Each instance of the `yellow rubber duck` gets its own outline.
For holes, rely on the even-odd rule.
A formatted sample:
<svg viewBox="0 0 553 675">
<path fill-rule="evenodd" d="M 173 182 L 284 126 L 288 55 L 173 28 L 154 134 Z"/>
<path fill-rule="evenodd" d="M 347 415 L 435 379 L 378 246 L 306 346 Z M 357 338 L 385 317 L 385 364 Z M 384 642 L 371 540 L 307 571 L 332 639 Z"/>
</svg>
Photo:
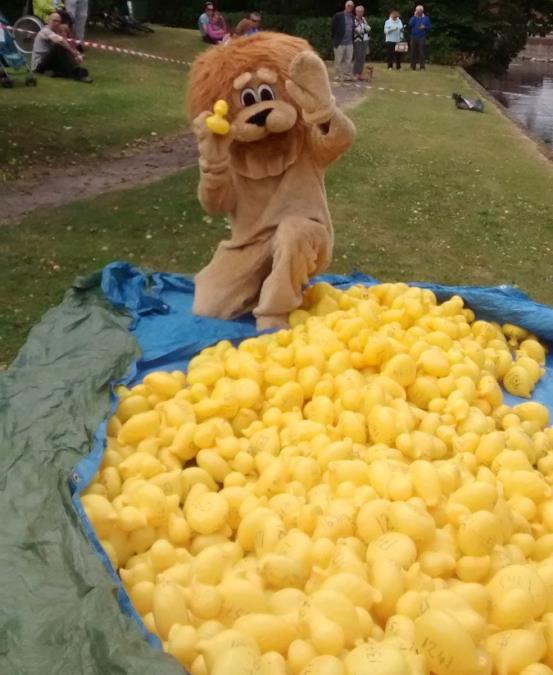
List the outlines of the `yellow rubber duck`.
<svg viewBox="0 0 553 675">
<path fill-rule="evenodd" d="M 218 100 L 214 105 L 213 110 L 213 114 L 206 119 L 206 124 L 212 133 L 220 135 L 227 135 L 230 130 L 230 123 L 224 118 L 228 113 L 228 103 L 224 100 Z"/>
</svg>

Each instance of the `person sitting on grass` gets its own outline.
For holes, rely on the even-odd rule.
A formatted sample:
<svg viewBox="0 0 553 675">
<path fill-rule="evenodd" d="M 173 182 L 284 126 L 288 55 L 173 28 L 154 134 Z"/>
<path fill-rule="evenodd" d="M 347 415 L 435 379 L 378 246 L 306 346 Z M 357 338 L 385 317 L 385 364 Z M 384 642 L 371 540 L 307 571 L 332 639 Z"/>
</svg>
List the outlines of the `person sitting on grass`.
<svg viewBox="0 0 553 675">
<path fill-rule="evenodd" d="M 76 39 L 74 28 L 74 23 L 72 15 L 64 8 L 64 0 L 33 0 L 32 5 L 33 14 L 41 20 L 45 25 L 48 21 L 48 17 L 54 12 L 60 15 L 61 21 L 59 33 L 68 40 Z M 80 44 L 76 46 L 81 53 L 83 49 Z"/>
<path fill-rule="evenodd" d="M 200 16 L 198 20 L 198 27 L 200 34 L 201 39 L 205 42 L 211 43 L 208 33 L 208 26 L 212 20 L 214 16 L 215 12 L 215 8 L 214 4 L 210 2 L 206 2 L 204 6 L 204 12 Z"/>
<path fill-rule="evenodd" d="M 71 78 L 81 82 L 92 83 L 87 69 L 81 66 L 83 58 L 72 43 L 63 36 L 61 27 L 62 21 L 60 14 L 53 12 L 48 18 L 47 24 L 37 33 L 33 46 L 31 65 L 33 71 L 42 74 L 48 74 L 54 77 Z"/>
<path fill-rule="evenodd" d="M 227 41 L 226 40 L 231 36 L 227 28 L 223 15 L 216 10 L 213 14 L 212 18 L 209 22 L 206 29 L 209 42 L 216 44 Z"/>
<path fill-rule="evenodd" d="M 66 10 L 58 8 L 54 11 L 59 14 L 61 19 L 59 34 L 69 42 L 75 44 L 75 48 L 81 53 L 83 53 L 84 49 L 80 42 L 77 42 L 74 34 L 74 23 L 70 14 Z"/>
<path fill-rule="evenodd" d="M 252 12 L 249 17 L 241 20 L 236 26 L 235 33 L 237 36 L 250 35 L 257 33 L 260 29 L 261 21 L 261 15 L 257 12 Z"/>
</svg>

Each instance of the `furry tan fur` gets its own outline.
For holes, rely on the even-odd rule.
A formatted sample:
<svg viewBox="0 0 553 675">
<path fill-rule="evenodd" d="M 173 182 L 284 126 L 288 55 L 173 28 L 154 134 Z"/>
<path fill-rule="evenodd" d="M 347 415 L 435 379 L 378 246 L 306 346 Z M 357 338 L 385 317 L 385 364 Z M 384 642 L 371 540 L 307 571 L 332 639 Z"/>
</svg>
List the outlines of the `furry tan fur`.
<svg viewBox="0 0 553 675">
<path fill-rule="evenodd" d="M 190 72 L 188 106 L 199 148 L 200 179 L 198 195 L 203 208 L 210 214 L 228 214 L 232 232 L 231 239 L 220 244 L 211 262 L 197 275 L 194 308 L 196 314 L 231 319 L 253 309 L 259 329 L 286 326 L 288 313 L 301 304 L 303 286 L 312 275 L 322 272 L 330 264 L 333 241 L 333 231 L 326 201 L 324 174 L 326 167 L 350 146 L 355 130 L 352 123 L 335 105 L 325 65 L 304 40 L 282 34 L 263 32 L 211 48 L 196 59 Z M 205 124 L 217 99 L 227 100 L 231 132 L 225 136 L 214 135 Z"/>
</svg>

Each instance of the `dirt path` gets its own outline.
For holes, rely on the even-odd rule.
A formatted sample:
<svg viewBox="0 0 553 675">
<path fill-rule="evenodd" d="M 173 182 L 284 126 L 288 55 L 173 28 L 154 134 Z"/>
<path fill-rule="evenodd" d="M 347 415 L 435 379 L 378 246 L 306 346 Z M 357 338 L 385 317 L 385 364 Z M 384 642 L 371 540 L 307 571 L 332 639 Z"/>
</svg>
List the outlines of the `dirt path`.
<svg viewBox="0 0 553 675">
<path fill-rule="evenodd" d="M 334 95 L 338 104 L 345 110 L 353 108 L 363 101 L 369 90 L 368 90 L 366 85 L 370 83 L 350 83 L 338 84 L 332 81 L 332 87 Z"/>
<path fill-rule="evenodd" d="M 9 183 L 3 188 L 0 224 L 6 224 L 23 216 L 39 208 L 60 206 L 78 199 L 88 198 L 110 191 L 129 188 L 156 181 L 177 171 L 195 165 L 197 158 L 196 146 L 192 133 L 186 133 L 179 136 L 167 137 L 161 140 L 152 142 L 137 152 L 122 152 L 103 161 L 93 162 L 70 168 L 47 169 L 41 179 L 24 179 Z"/>
<path fill-rule="evenodd" d="M 152 142 L 138 151 L 125 151 L 101 161 L 88 163 L 70 168 L 46 169 L 40 177 L 15 181 L 4 186 L 2 191 L 0 225 L 10 224 L 37 209 L 56 207 L 78 200 L 93 197 L 109 191 L 127 189 L 157 181 L 180 170 L 193 166 L 197 160 L 196 144 L 190 132 Z M 333 91 L 340 106 L 346 109 L 356 106 L 368 91 L 363 85 L 349 84 L 343 85 L 333 84 Z"/>
</svg>

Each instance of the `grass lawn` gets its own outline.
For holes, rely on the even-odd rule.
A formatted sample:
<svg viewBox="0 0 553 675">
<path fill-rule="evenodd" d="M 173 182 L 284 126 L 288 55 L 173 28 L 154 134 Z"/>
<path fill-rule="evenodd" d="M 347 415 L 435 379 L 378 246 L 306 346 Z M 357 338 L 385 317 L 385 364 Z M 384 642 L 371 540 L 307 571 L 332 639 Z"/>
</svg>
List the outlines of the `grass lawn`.
<svg viewBox="0 0 553 675">
<path fill-rule="evenodd" d="M 178 65 L 88 49 L 85 62 L 96 82 L 90 86 L 65 80 L 40 77 L 37 88 L 23 87 L 23 78 L 17 78 L 18 86 L 11 90 L 0 89 L 0 184 L 23 174 L 34 165 L 58 165 L 81 162 L 84 156 L 101 156 L 142 140 L 151 139 L 152 134 L 165 135 L 183 128 L 186 123 L 184 112 L 184 97 L 187 66 Z M 157 27 L 154 34 L 121 35 L 98 28 L 90 28 L 87 39 L 186 61 L 190 61 L 203 46 L 196 31 Z"/>
<path fill-rule="evenodd" d="M 537 299 L 553 305 L 553 273 L 551 265 L 553 241 L 553 168 L 519 132 L 489 105 L 484 115 L 456 110 L 450 99 L 372 90 L 368 100 L 351 112 L 359 131 L 353 149 L 327 172 L 327 189 L 336 232 L 336 246 L 332 271 L 348 273 L 355 268 L 384 280 L 429 280 L 448 283 L 485 284 L 515 283 Z M 92 271 L 113 260 L 120 259 L 162 270 L 194 272 L 207 262 L 217 241 L 228 235 L 225 220 L 204 218 L 196 198 L 197 171 L 192 169 L 148 187 L 115 193 L 27 217 L 22 223 L 4 228 L 0 240 L 0 259 L 6 261 L 0 284 L 0 361 L 11 361 L 29 329 L 47 308 L 58 302 L 76 275 Z M 425 72 L 389 72 L 378 65 L 374 86 L 448 94 L 454 91 L 471 92 L 456 71 L 434 66 Z"/>
</svg>

